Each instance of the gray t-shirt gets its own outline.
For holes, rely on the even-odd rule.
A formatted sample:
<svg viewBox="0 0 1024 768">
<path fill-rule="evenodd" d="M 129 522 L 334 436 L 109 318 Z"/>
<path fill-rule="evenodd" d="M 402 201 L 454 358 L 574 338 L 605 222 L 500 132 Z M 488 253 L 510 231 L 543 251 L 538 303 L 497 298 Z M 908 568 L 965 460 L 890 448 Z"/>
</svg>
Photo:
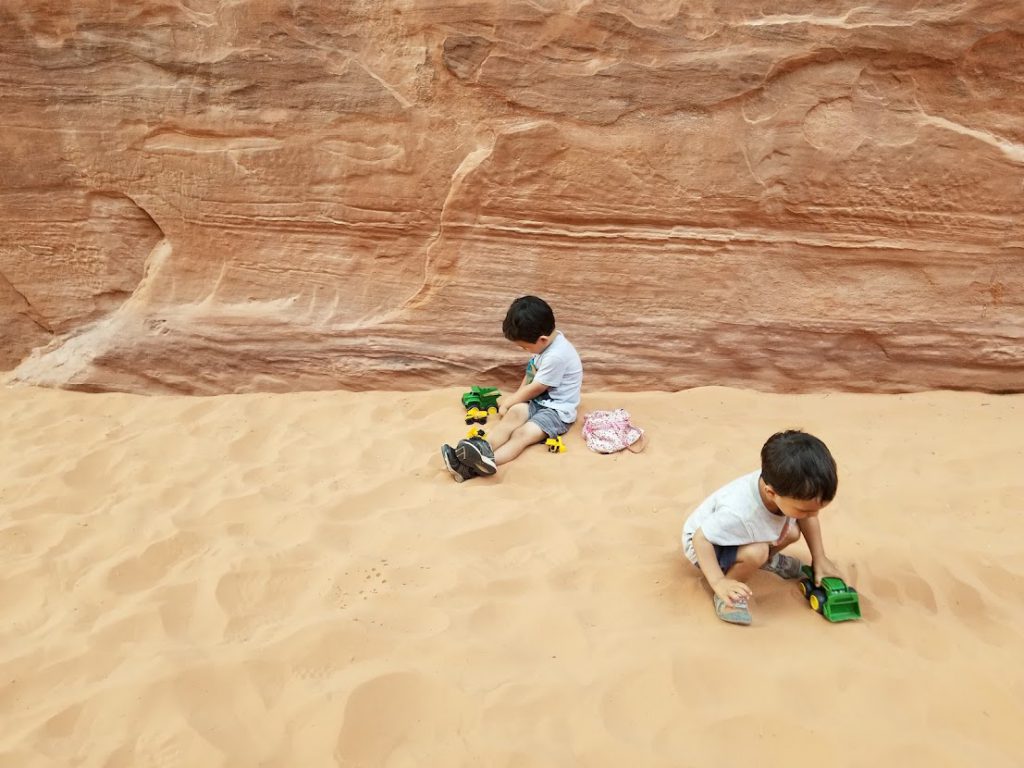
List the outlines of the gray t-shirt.
<svg viewBox="0 0 1024 768">
<path fill-rule="evenodd" d="M 557 332 L 556 336 L 542 352 L 532 357 L 527 365 L 526 383 L 538 382 L 547 386 L 548 390 L 533 399 L 537 404 L 555 410 L 563 422 L 570 424 L 576 421 L 582 386 L 583 370 L 580 358 L 574 347 L 561 332 Z"/>
<path fill-rule="evenodd" d="M 760 542 L 774 542 L 779 539 L 790 519 L 781 514 L 774 514 L 767 509 L 762 500 L 758 488 L 760 474 L 758 470 L 732 481 L 713 493 L 698 506 L 685 522 L 682 537 L 684 553 L 696 565 L 697 559 L 692 542 L 693 534 L 700 528 L 708 541 L 721 546 L 730 545 L 742 545 Z"/>
</svg>

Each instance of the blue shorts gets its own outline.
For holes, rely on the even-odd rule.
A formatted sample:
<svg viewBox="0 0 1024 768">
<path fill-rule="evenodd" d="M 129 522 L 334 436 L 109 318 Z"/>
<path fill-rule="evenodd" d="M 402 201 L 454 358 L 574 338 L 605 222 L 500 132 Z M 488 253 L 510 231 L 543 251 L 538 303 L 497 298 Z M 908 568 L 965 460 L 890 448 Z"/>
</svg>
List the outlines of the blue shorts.
<svg viewBox="0 0 1024 768">
<path fill-rule="evenodd" d="M 738 545 L 721 545 L 713 544 L 718 564 L 724 574 L 727 574 L 729 570 L 735 563 L 738 553 Z"/>
<path fill-rule="evenodd" d="M 548 438 L 554 438 L 566 433 L 571 425 L 564 423 L 556 410 L 539 404 L 532 399 L 528 404 L 528 422 L 533 422 L 543 431 Z"/>
</svg>

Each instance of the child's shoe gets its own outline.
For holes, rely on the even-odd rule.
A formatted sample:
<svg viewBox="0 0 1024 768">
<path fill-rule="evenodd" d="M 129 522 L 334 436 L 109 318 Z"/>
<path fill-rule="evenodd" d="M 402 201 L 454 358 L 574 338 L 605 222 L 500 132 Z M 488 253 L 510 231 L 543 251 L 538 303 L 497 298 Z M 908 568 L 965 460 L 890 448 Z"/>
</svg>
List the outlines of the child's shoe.
<svg viewBox="0 0 1024 768">
<path fill-rule="evenodd" d="M 714 597 L 714 603 L 716 614 L 720 619 L 726 622 L 741 625 L 750 625 L 752 620 L 746 599 L 738 600 L 734 600 L 731 606 L 716 594 Z"/>
<path fill-rule="evenodd" d="M 441 451 L 442 457 L 445 467 L 452 475 L 456 482 L 462 482 L 478 475 L 471 468 L 464 465 L 460 462 L 456 454 L 456 450 L 447 444 L 443 444 Z"/>
<path fill-rule="evenodd" d="M 481 475 L 494 475 L 497 470 L 497 466 L 492 448 L 485 439 L 477 437 L 460 440 L 455 450 L 456 456 L 461 463 Z"/>
<path fill-rule="evenodd" d="M 802 568 L 802 564 L 800 560 L 777 552 L 773 557 L 768 560 L 761 568 L 770 572 L 774 573 L 784 579 L 795 579 L 803 577 Z"/>
</svg>

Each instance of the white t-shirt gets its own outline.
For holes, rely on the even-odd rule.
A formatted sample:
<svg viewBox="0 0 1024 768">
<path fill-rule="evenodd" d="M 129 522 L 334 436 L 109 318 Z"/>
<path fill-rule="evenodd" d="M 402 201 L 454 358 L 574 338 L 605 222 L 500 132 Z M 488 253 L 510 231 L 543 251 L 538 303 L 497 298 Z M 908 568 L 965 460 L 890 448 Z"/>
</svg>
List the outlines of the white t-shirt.
<svg viewBox="0 0 1024 768">
<path fill-rule="evenodd" d="M 762 500 L 758 488 L 760 469 L 732 481 L 713 493 L 694 510 L 685 522 L 682 537 L 683 548 L 687 558 L 696 564 L 697 558 L 692 542 L 693 534 L 700 528 L 708 541 L 721 546 L 730 545 L 742 545 L 760 542 L 774 542 L 779 539 L 790 519 L 781 514 L 774 514 L 767 509 Z"/>
<path fill-rule="evenodd" d="M 534 399 L 538 404 L 555 410 L 563 422 L 570 424 L 576 420 L 581 393 L 583 370 L 580 358 L 574 347 L 561 332 L 557 332 L 556 336 L 543 351 L 531 358 L 527 366 L 527 383 L 537 382 L 545 385 L 549 388 Z"/>
</svg>

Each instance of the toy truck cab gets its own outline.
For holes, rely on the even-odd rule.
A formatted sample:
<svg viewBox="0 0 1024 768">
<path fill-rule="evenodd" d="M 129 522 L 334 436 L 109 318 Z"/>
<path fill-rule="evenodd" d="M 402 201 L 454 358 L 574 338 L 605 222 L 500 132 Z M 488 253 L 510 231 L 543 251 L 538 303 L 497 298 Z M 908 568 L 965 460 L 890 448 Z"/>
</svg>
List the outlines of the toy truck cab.
<svg viewBox="0 0 1024 768">
<path fill-rule="evenodd" d="M 831 622 L 840 622 L 860 618 L 859 597 L 855 589 L 845 584 L 844 580 L 834 577 L 824 577 L 819 585 L 814 584 L 812 568 L 805 565 L 802 569 L 805 577 L 800 582 L 803 595 L 808 601 L 811 608 Z"/>
</svg>

